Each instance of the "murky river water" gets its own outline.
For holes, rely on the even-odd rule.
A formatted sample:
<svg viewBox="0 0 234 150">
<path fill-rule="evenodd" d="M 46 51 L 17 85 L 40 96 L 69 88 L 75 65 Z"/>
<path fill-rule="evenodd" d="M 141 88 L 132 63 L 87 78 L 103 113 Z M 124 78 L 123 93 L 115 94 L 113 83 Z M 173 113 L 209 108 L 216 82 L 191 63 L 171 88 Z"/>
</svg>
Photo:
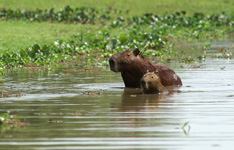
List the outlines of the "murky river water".
<svg viewBox="0 0 234 150">
<path fill-rule="evenodd" d="M 124 85 L 119 74 L 108 71 L 98 72 L 76 72 L 68 70 L 64 70 L 48 72 L 28 70 L 20 71 L 16 71 L 2 80 L 6 83 L 1 83 L 1 88 L 15 90 L 19 90 L 25 96 L 0 99 L 0 111 L 10 110 L 12 114 L 19 116 L 20 120 L 24 121 L 31 124 L 11 128 L 7 126 L 1 126 L 0 131 L 0 149 L 8 150 L 19 149 L 83 149 L 114 149 L 135 150 L 158 149 L 177 149 L 181 150 L 186 149 L 232 149 L 234 146 L 234 59 L 216 59 L 208 58 L 205 62 L 188 65 L 177 63 L 171 63 L 169 64 L 182 79 L 184 86 L 174 93 L 157 95 L 142 95 L 140 89 L 123 89 Z M 216 53 L 217 47 L 229 46 L 234 42 L 221 41 L 212 44 L 209 55 Z M 183 128 L 181 127 L 187 122 L 189 123 Z"/>
</svg>

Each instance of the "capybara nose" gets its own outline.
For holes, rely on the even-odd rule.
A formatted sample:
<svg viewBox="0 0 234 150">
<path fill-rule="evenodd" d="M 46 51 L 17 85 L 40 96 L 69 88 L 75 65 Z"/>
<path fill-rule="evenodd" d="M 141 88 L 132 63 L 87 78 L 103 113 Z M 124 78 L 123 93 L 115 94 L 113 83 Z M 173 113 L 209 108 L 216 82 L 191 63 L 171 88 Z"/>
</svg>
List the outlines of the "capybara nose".
<svg viewBox="0 0 234 150">
<path fill-rule="evenodd" d="M 113 59 L 112 60 L 112 56 L 109 60 L 109 64 L 111 71 L 112 71 L 116 72 L 115 67 L 115 63 Z"/>
<path fill-rule="evenodd" d="M 146 84 L 145 80 L 141 80 L 140 84 L 142 88 L 146 86 Z"/>
<path fill-rule="evenodd" d="M 113 59 L 111 58 L 110 57 L 109 62 L 110 66 L 114 66 L 114 64 L 115 64 Z"/>
</svg>

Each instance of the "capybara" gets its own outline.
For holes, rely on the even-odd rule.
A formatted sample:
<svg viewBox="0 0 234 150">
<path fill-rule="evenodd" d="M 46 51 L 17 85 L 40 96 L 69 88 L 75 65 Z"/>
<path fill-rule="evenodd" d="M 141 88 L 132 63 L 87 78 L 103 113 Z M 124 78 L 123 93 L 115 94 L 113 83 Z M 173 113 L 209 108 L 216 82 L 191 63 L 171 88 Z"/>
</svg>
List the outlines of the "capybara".
<svg viewBox="0 0 234 150">
<path fill-rule="evenodd" d="M 158 75 L 157 76 L 158 72 L 149 72 L 145 74 L 142 78 L 140 84 L 144 94 L 155 94 L 162 93 L 168 90 L 166 90 L 166 89 L 161 83 L 159 76 Z"/>
<path fill-rule="evenodd" d="M 126 50 L 122 52 L 116 54 L 112 56 L 109 60 L 110 69 L 115 72 L 121 72 L 122 77 L 125 84 L 125 87 L 139 88 L 140 86 L 140 81 L 144 74 L 148 72 L 155 72 L 157 69 L 158 75 L 159 77 L 163 86 L 178 86 L 182 85 L 182 82 L 179 76 L 170 68 L 164 64 L 158 62 L 154 64 L 149 61 L 148 59 L 144 58 L 139 49 L 134 49 L 136 50 Z"/>
</svg>

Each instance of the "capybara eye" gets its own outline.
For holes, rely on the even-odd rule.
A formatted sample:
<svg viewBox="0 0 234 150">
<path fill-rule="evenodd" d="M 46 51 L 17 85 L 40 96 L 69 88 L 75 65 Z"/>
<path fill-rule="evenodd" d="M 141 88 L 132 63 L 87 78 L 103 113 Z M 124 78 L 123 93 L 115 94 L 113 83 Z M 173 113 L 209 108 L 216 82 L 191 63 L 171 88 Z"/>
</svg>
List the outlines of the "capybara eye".
<svg viewBox="0 0 234 150">
<path fill-rule="evenodd" d="M 128 58 L 130 55 L 131 54 L 127 54 Z"/>
</svg>

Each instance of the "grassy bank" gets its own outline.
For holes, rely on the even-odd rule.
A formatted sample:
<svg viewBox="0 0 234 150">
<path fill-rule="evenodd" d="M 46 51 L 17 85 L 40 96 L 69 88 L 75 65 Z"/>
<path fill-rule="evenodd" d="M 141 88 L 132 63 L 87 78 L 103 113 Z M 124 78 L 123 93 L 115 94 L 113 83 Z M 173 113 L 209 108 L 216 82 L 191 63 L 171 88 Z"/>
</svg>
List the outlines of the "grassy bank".
<svg viewBox="0 0 234 150">
<path fill-rule="evenodd" d="M 202 13 L 206 15 L 213 14 L 222 14 L 223 11 L 228 15 L 234 15 L 234 1 L 228 0 L 216 0 L 212 1 L 208 0 L 198 0 L 194 1 L 188 0 L 167 0 L 163 1 L 153 0 L 148 0 L 144 1 L 138 0 L 121 0 L 117 1 L 113 0 L 65 0 L 67 1 L 59 0 L 46 1 L 44 0 L 19 0 L 1 0 L 0 4 L 0 8 L 18 10 L 34 10 L 39 9 L 43 10 L 46 9 L 55 8 L 55 11 L 61 10 L 63 8 L 68 5 L 72 6 L 72 8 L 84 6 L 89 8 L 91 7 L 95 8 L 98 12 L 103 12 L 103 10 L 110 10 L 111 12 L 110 16 L 116 16 L 112 17 L 112 21 L 121 16 L 125 18 L 130 18 L 134 16 L 141 16 L 147 13 L 151 13 L 159 15 L 163 15 L 167 13 L 168 15 L 173 14 L 176 12 L 186 11 L 186 15 L 191 16 L 195 13 Z M 92 25 L 88 24 L 83 25 L 79 23 L 68 23 L 46 22 L 41 22 L 19 21 L 10 20 L 6 21 L 0 21 L 0 53 L 4 50 L 15 50 L 23 48 L 36 43 L 43 44 L 48 44 L 56 40 L 62 39 L 63 40 L 69 40 L 71 36 L 78 33 L 82 30 L 85 32 L 87 31 L 94 32 L 99 32 L 105 25 L 99 24 Z M 112 29 L 111 33 L 114 34 L 121 32 L 121 29 Z"/>
<path fill-rule="evenodd" d="M 173 1 L 160 2 L 151 0 L 147 1 L 128 1 L 125 3 L 122 1 L 98 1 L 49 1 L 45 3 L 45 1 L 27 1 L 27 3 L 22 0 L 20 2 L 12 0 L 11 6 L 9 1 L 3 1 L 0 6 L 5 8 L 6 15 L 2 17 L 0 23 L 1 28 L 0 43 L 0 48 L 1 58 L 0 65 L 1 67 L 0 72 L 3 72 L 6 68 L 22 66 L 50 66 L 54 63 L 74 61 L 80 65 L 98 67 L 108 64 L 107 59 L 114 53 L 128 48 L 133 49 L 137 47 L 150 57 L 154 57 L 159 60 L 165 60 L 169 61 L 171 57 L 176 57 L 181 62 L 186 62 L 186 57 L 179 57 L 179 55 L 185 55 L 184 53 L 173 49 L 174 43 L 179 40 L 185 40 L 223 38 L 228 38 L 234 31 L 234 19 L 231 1 L 212 1 L 212 5 L 209 0 L 201 1 Z M 75 6 L 89 6 L 87 10 L 94 5 L 95 15 L 88 11 L 83 14 L 83 18 L 75 14 L 74 10 L 82 8 L 82 7 L 75 8 Z M 45 14 L 49 11 L 43 9 L 52 10 L 52 6 L 56 9 L 49 14 Z M 203 55 L 197 58 L 193 58 L 189 60 L 193 61 L 197 59 L 205 58 Z M 220 7 L 214 13 L 215 6 L 219 4 Z M 225 9 L 222 7 L 226 7 L 226 13 L 220 13 Z M 68 4 L 73 6 L 64 8 Z M 199 5 L 201 9 L 195 10 Z M 35 10 L 39 7 L 42 10 Z M 175 2 L 179 3 L 174 6 Z M 53 18 L 47 18 L 53 16 Z"/>
<path fill-rule="evenodd" d="M 89 31 L 91 32 L 99 30 L 99 26 L 86 25 L 80 24 L 69 24 L 59 23 L 39 22 L 41 23 L 36 22 L 14 21 L 10 20 L 8 21 L 0 21 L 0 34 L 1 32 L 0 39 L 0 53 L 1 53 L 6 50 L 11 51 L 15 51 L 37 43 L 42 44 L 48 44 L 52 43 L 57 40 L 66 40 L 70 39 L 73 34 L 77 34 L 81 32 L 82 30 L 85 31 Z"/>
<path fill-rule="evenodd" d="M 51 8 L 53 7 L 58 10 L 62 8 L 67 5 L 74 7 L 82 7 L 80 6 L 89 7 L 94 7 L 100 10 L 110 8 L 121 10 L 129 10 L 129 14 L 127 14 L 131 16 L 136 15 L 142 15 L 146 13 L 155 13 L 161 15 L 167 12 L 170 14 L 179 11 L 186 11 L 188 15 L 192 15 L 195 12 L 200 12 L 206 14 L 215 14 L 213 13 L 219 14 L 225 12 L 228 14 L 234 14 L 234 1 L 232 0 L 175 0 L 137 0 L 93 0 L 52 0 L 48 1 L 42 0 L 1 0 L 0 7 L 1 8 L 23 9 L 32 10 L 39 8 L 42 9 Z"/>
</svg>

